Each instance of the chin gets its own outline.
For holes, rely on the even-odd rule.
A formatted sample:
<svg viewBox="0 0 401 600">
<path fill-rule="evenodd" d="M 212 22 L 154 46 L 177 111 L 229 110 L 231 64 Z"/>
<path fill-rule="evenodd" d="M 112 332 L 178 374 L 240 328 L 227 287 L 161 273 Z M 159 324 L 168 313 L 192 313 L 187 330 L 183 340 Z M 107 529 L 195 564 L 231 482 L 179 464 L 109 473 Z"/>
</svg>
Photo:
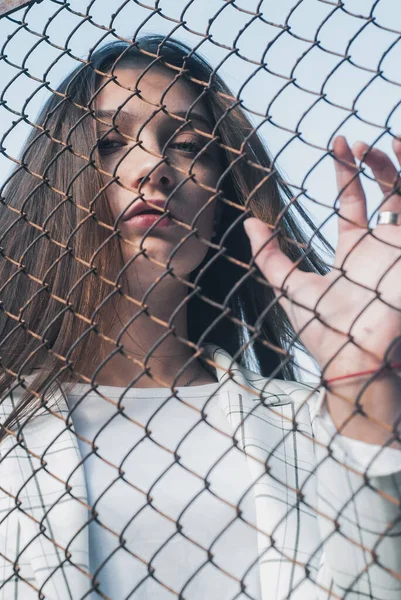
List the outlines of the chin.
<svg viewBox="0 0 401 600">
<path fill-rule="evenodd" d="M 208 251 L 208 246 L 196 239 L 189 240 L 180 246 L 180 243 L 184 236 L 181 236 L 173 242 L 165 238 L 148 235 L 142 242 L 140 238 L 136 238 L 135 243 L 135 247 L 125 244 L 123 247 L 123 256 L 126 264 L 134 258 L 136 259 L 131 264 L 140 265 L 146 264 L 148 268 L 151 266 L 160 269 L 163 273 L 163 268 L 172 267 L 178 275 L 189 274 L 199 266 L 205 257 Z M 154 263 L 149 258 L 162 264 L 160 266 Z M 143 250 L 147 255 L 142 254 Z"/>
<path fill-rule="evenodd" d="M 124 263 L 130 265 L 129 269 L 141 270 L 145 270 L 149 273 L 152 272 L 157 276 L 162 275 L 168 268 L 172 268 L 175 274 L 181 277 L 187 276 L 200 265 L 205 255 L 204 253 L 200 256 L 188 253 L 184 256 L 178 256 L 179 252 L 171 257 L 173 250 L 171 247 L 168 252 L 163 252 L 160 248 L 156 248 L 146 245 L 142 247 L 146 254 L 141 253 L 141 248 L 133 252 L 131 247 L 129 252 L 123 252 Z"/>
</svg>

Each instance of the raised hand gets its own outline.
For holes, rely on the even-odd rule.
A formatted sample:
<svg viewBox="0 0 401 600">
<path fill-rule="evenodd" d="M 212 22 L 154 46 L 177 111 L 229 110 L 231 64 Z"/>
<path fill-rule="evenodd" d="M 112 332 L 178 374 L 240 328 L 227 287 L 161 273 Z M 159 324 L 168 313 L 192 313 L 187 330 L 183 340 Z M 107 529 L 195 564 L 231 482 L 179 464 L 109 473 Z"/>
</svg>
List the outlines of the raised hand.
<svg viewBox="0 0 401 600">
<path fill-rule="evenodd" d="M 334 265 L 331 271 L 324 276 L 300 271 L 280 249 L 277 237 L 272 235 L 271 227 L 254 218 L 244 222 L 256 263 L 274 289 L 292 324 L 305 346 L 320 366 L 324 379 L 337 379 L 359 371 L 380 369 L 386 359 L 396 363 L 401 360 L 401 346 L 398 342 L 401 332 L 401 224 L 386 224 L 370 225 L 368 221 L 365 196 L 354 157 L 361 159 L 369 166 L 384 195 L 379 211 L 384 216 L 389 211 L 401 214 L 401 197 L 398 185 L 398 171 L 388 156 L 378 149 L 372 149 L 366 144 L 359 142 L 351 150 L 344 137 L 337 137 L 334 141 L 335 168 L 339 193 L 339 234 Z M 392 144 L 397 158 L 401 163 L 401 141 L 396 139 Z M 364 382 L 355 380 L 354 395 L 360 391 Z M 395 408 L 394 402 L 399 406 L 398 399 L 392 398 L 391 416 Z"/>
</svg>

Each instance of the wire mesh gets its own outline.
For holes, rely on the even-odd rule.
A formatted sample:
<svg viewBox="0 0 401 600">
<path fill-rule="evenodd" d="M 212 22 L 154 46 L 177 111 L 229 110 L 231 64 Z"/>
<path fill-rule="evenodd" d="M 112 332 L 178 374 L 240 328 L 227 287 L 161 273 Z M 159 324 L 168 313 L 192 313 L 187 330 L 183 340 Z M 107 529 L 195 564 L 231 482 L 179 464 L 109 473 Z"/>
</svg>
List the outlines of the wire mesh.
<svg viewBox="0 0 401 600">
<path fill-rule="evenodd" d="M 401 25 L 396 2 L 303 0 L 244 2 L 240 0 L 140 2 L 19 1 L 0 2 L 2 92 L 0 271 L 1 456 L 0 465 L 0 597 L 4 599 L 58 599 L 321 600 L 331 598 L 397 600 L 401 597 L 399 383 L 400 290 L 399 283 L 399 91 L 398 59 Z M 339 134 L 368 138 L 351 149 Z"/>
</svg>

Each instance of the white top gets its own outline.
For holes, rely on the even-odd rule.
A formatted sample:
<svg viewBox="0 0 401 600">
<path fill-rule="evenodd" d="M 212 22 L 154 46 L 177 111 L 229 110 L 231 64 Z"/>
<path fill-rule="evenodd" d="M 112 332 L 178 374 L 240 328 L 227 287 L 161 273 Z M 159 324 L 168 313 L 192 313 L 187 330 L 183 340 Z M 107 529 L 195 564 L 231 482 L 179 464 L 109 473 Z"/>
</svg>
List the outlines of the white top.
<svg viewBox="0 0 401 600">
<path fill-rule="evenodd" d="M 259 568 L 263 600 L 327 600 L 330 595 L 334 598 L 401 600 L 400 505 L 401 475 L 401 451 L 339 436 L 325 409 L 324 391 L 295 382 L 264 378 L 243 368 L 224 349 L 208 345 L 207 354 L 216 366 L 216 374 L 219 379 L 218 404 L 229 425 L 231 434 L 240 448 L 245 448 L 254 497 L 258 527 Z M 56 391 L 19 433 L 23 439 L 7 436 L 1 446 L 0 469 L 0 514 L 0 600 L 37 600 L 40 594 L 50 600 L 88 600 L 91 590 L 91 562 L 95 561 L 98 548 L 89 561 L 88 495 L 85 471 L 76 433 L 70 426 L 69 409 L 64 391 Z M 236 460 L 233 477 L 225 477 L 228 469 L 223 470 L 224 487 L 212 468 L 210 493 L 216 489 L 216 503 L 197 518 L 192 515 L 203 500 L 201 493 L 179 519 L 184 531 L 191 526 L 191 537 L 183 558 L 179 551 L 171 560 L 174 535 L 151 561 L 165 586 L 169 579 L 178 578 L 187 568 L 188 546 L 208 537 L 217 501 L 224 502 L 223 494 L 237 496 L 243 476 Z M 218 543 L 211 547 L 220 570 L 215 573 L 211 564 L 205 566 L 213 572 L 205 582 L 224 589 L 219 597 L 239 598 L 226 588 L 240 574 L 238 545 L 245 547 L 245 535 L 232 536 L 239 544 L 218 555 Z M 149 554 L 147 540 L 165 535 L 161 528 L 150 527 L 150 535 L 141 540 L 140 524 L 150 508 L 144 500 L 142 512 L 130 504 L 127 511 L 137 515 L 138 533 L 123 538 L 130 561 L 134 556 L 132 550 Z M 198 435 L 197 452 L 185 459 L 204 472 L 209 449 L 195 427 L 178 449 L 183 456 L 186 442 Z M 151 489 L 153 510 L 164 524 L 159 506 L 167 496 L 173 514 L 178 503 L 176 486 L 160 494 L 163 477 Z M 153 401 L 148 390 L 144 403 L 140 398 L 123 399 L 122 403 L 138 409 L 137 422 L 131 420 L 130 439 L 135 437 L 135 428 L 143 429 L 141 409 L 149 409 Z M 0 419 L 5 419 L 22 396 L 22 389 L 11 392 L 0 405 Z M 170 430 L 163 406 L 148 423 L 156 436 L 157 421 L 161 414 L 164 425 L 157 434 L 163 440 Z M 204 574 L 198 567 L 190 584 L 182 593 L 182 598 L 192 600 L 197 593 L 195 576 Z M 140 480 L 151 479 L 141 461 L 133 460 L 133 470 Z M 111 397 L 109 404 L 114 407 L 110 421 L 95 439 L 101 447 L 103 434 L 113 421 L 116 403 Z M 111 502 L 104 518 L 112 516 L 117 523 L 120 513 Z M 90 423 L 95 418 L 104 402 L 99 396 L 91 413 Z M 121 429 L 105 448 L 112 453 L 121 437 Z M 108 580 L 120 585 L 121 571 L 118 565 Z M 168 589 L 160 584 L 152 596 L 157 600 Z M 162 464 L 149 453 L 142 454 L 147 463 Z M 123 491 L 135 489 L 126 469 L 126 486 Z M 230 445 L 219 466 L 234 453 Z M 147 498 L 141 486 L 136 490 L 140 498 Z M 181 590 L 175 590 L 168 594 L 176 600 Z M 183 394 L 196 393 L 196 388 L 184 389 Z M 132 559 L 130 576 L 137 578 Z M 169 553 L 170 564 L 166 558 L 163 569 L 164 550 Z M 140 568 L 147 558 L 136 557 Z M 222 432 L 217 441 L 231 439 Z M 246 600 L 256 596 L 250 590 Z M 139 596 L 135 593 L 128 595 L 135 600 Z M 186 403 L 197 401 L 187 396 Z M 117 504 L 123 501 L 117 493 Z"/>
<path fill-rule="evenodd" d="M 173 396 L 170 389 L 142 389 L 99 386 L 95 392 L 87 385 L 76 385 L 68 400 L 69 407 L 74 409 L 71 415 L 76 432 L 89 441 L 78 439 L 84 465 L 89 502 L 98 516 L 89 524 L 90 572 L 98 582 L 101 592 L 113 600 L 174 600 L 182 590 L 183 597 L 193 600 L 230 600 L 261 599 L 257 541 L 255 511 L 252 480 L 245 454 L 234 446 L 227 419 L 218 403 L 217 382 L 207 385 L 177 388 L 177 397 Z M 241 578 L 246 587 L 246 594 L 241 592 Z M 237 513 L 237 506 L 242 510 L 242 520 Z M 94 591 L 92 599 L 101 597 Z"/>
</svg>

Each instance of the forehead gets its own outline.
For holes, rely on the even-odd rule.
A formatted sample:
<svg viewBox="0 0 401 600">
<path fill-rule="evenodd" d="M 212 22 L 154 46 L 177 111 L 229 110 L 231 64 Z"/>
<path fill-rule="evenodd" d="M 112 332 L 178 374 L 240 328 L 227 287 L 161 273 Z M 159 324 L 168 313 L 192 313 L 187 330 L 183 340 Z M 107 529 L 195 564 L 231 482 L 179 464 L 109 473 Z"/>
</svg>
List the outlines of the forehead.
<svg viewBox="0 0 401 600">
<path fill-rule="evenodd" d="M 193 85 L 182 77 L 174 80 L 178 73 L 162 66 L 153 66 L 146 72 L 146 64 L 139 66 L 128 66 L 119 68 L 114 71 L 115 81 L 103 77 L 101 81 L 102 88 L 97 97 L 96 104 L 96 110 L 116 110 L 123 105 L 124 110 L 129 110 L 141 118 L 146 118 L 163 105 L 168 112 L 175 114 L 186 112 L 190 109 L 207 117 L 209 116 L 203 101 L 199 99 L 200 93 Z"/>
</svg>

